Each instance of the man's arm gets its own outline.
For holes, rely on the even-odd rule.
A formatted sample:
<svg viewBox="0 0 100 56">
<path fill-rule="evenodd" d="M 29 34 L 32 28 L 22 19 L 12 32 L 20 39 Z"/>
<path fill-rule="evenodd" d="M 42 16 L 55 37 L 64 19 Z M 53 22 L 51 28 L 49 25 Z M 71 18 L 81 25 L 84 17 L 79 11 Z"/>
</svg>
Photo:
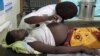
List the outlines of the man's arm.
<svg viewBox="0 0 100 56">
<path fill-rule="evenodd" d="M 48 20 L 54 20 L 61 19 L 62 20 L 60 16 L 56 15 L 51 15 L 53 16 L 33 16 L 25 19 L 24 21 L 29 24 L 38 24 L 36 23 L 44 22 Z"/>
<path fill-rule="evenodd" d="M 38 51 L 45 53 L 56 54 L 61 54 L 74 53 L 81 52 L 82 51 L 87 53 L 88 54 L 94 54 L 95 50 L 93 49 L 91 49 L 83 47 L 78 47 L 80 46 L 76 47 L 72 47 L 60 46 L 55 46 L 45 45 L 45 44 L 38 41 L 34 42 L 32 42 L 28 43 L 31 47 Z"/>
<path fill-rule="evenodd" d="M 46 17 L 42 16 L 31 16 L 33 17 L 26 18 L 24 21 L 29 24 L 35 24 L 46 21 L 48 20 L 48 19 L 47 15 Z"/>
</svg>

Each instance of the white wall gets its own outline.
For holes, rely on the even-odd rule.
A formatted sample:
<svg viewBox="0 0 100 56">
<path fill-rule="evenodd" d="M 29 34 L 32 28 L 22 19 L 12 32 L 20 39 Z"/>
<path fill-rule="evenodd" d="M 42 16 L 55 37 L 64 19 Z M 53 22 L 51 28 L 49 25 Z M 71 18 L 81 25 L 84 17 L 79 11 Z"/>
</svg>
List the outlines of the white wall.
<svg viewBox="0 0 100 56">
<path fill-rule="evenodd" d="M 13 28 L 16 28 L 17 26 L 17 17 L 16 17 L 18 13 L 19 15 L 20 9 L 20 0 L 13 0 L 13 5 L 14 5 L 12 10 L 7 13 L 6 16 L 6 20 L 11 20 L 11 22 L 13 26 Z"/>
<path fill-rule="evenodd" d="M 7 21 L 10 21 L 12 25 L 12 28 L 17 28 L 17 14 L 21 13 L 20 12 L 20 0 L 12 0 L 13 2 L 13 7 L 10 11 L 6 13 L 4 18 L 6 22 Z M 8 31 L 8 27 L 1 32 L 0 33 L 0 45 L 2 42 L 1 41 L 5 38 L 6 34 Z M 1 23 L 1 19 L 0 21 Z"/>
</svg>

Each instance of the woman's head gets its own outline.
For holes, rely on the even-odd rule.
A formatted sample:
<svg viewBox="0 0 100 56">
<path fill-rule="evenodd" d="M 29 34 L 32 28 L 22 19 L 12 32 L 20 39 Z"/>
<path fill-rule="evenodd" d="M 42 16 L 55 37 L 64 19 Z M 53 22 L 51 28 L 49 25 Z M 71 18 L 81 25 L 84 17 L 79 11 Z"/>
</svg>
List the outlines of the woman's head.
<svg viewBox="0 0 100 56">
<path fill-rule="evenodd" d="M 24 40 L 24 39 L 28 34 L 29 33 L 25 30 L 21 29 L 19 30 L 13 30 L 8 32 L 6 38 L 6 42 L 8 45 L 14 43 L 15 41 Z"/>
<path fill-rule="evenodd" d="M 64 19 L 69 19 L 77 15 L 77 10 L 78 12 L 77 6 L 73 3 L 68 1 L 66 2 L 62 2 L 57 4 L 56 7 L 56 13 Z"/>
</svg>

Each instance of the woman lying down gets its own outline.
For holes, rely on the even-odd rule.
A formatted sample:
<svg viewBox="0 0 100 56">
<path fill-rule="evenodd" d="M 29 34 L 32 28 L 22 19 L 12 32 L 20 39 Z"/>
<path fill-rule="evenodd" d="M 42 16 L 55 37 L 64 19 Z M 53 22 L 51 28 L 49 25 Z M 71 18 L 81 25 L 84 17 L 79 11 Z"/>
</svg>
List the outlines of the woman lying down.
<svg viewBox="0 0 100 56">
<path fill-rule="evenodd" d="M 62 54 L 77 53 L 84 53 L 92 55 L 94 55 L 94 56 L 99 54 L 98 50 L 96 50 L 96 48 L 100 48 L 100 38 L 99 38 L 100 36 L 100 31 L 99 30 L 94 28 L 90 28 L 91 30 L 88 29 L 88 28 L 84 29 L 86 28 L 79 28 L 68 31 L 68 27 L 66 25 L 59 23 L 54 23 L 56 22 L 52 23 L 51 23 L 47 25 L 43 24 L 39 25 L 41 26 L 34 29 L 30 32 L 29 33 L 25 30 L 22 29 L 9 31 L 7 34 L 6 39 L 6 43 L 9 45 L 17 41 L 23 41 L 25 42 L 35 50 L 36 50 L 42 53 L 57 54 Z M 94 32 L 92 33 L 97 32 L 99 32 L 98 35 L 98 37 L 94 36 L 96 34 L 92 35 L 91 34 L 91 32 Z M 67 33 L 69 32 L 72 32 L 72 34 Z M 90 31 L 91 31 L 90 33 L 89 31 Z"/>
</svg>

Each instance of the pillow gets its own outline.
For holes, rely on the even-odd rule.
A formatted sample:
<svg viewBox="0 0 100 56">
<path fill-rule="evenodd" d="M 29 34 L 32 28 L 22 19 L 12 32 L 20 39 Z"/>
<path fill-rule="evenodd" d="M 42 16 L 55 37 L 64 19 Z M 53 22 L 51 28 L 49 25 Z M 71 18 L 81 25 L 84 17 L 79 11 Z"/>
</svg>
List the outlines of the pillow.
<svg viewBox="0 0 100 56">
<path fill-rule="evenodd" d="M 35 48 L 33 48 L 26 43 L 27 42 L 21 41 L 17 41 L 5 47 L 8 48 L 13 48 L 11 49 L 17 52 L 17 53 L 30 54 L 41 54 L 41 53 L 35 50 L 33 49 Z"/>
</svg>

